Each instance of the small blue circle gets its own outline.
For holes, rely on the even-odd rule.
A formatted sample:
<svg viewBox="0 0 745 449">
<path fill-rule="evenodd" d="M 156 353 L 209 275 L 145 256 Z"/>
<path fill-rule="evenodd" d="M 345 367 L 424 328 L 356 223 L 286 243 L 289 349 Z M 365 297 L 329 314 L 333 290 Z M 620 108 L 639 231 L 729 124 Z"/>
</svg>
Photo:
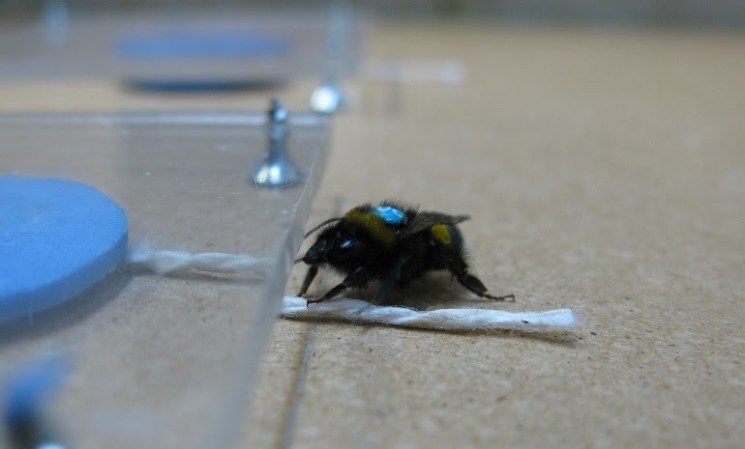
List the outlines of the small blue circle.
<svg viewBox="0 0 745 449">
<path fill-rule="evenodd" d="M 372 213 L 377 216 L 383 219 L 386 223 L 391 224 L 401 224 L 407 218 L 404 212 L 392 206 L 384 205 L 372 207 Z"/>
</svg>

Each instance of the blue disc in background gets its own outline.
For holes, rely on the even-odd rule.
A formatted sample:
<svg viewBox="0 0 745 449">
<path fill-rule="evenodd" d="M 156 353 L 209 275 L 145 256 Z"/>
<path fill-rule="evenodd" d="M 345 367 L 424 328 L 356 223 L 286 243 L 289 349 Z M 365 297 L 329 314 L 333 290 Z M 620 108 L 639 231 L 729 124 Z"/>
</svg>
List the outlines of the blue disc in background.
<svg viewBox="0 0 745 449">
<path fill-rule="evenodd" d="M 69 180 L 12 176 L 0 177 L 0 322 L 34 314 L 58 305 L 82 293 L 103 279 L 125 259 L 127 251 L 128 227 L 126 215 L 123 209 L 108 197 L 93 187 Z"/>
<path fill-rule="evenodd" d="M 207 59 L 215 60 L 240 59 L 261 57 L 282 56 L 288 53 L 290 48 L 289 42 L 282 38 L 242 31 L 218 30 L 203 31 L 183 29 L 176 29 L 156 32 L 142 32 L 121 36 L 115 43 L 117 56 L 127 59 L 143 61 L 184 60 Z"/>
<path fill-rule="evenodd" d="M 154 31 L 135 31 L 119 36 L 113 44 L 116 57 L 131 63 L 131 72 L 125 76 L 125 85 L 136 90 L 171 93 L 220 92 L 273 88 L 284 82 L 285 78 L 281 72 L 266 74 L 267 58 L 272 58 L 275 63 L 290 54 L 291 44 L 287 38 L 240 30 L 202 30 L 174 28 Z"/>
</svg>

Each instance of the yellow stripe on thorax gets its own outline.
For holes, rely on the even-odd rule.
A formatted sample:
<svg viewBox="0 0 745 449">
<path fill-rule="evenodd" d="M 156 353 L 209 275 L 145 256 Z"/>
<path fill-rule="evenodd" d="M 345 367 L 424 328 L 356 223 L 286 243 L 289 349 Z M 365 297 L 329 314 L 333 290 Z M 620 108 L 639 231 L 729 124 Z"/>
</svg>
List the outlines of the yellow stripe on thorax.
<svg viewBox="0 0 745 449">
<path fill-rule="evenodd" d="M 388 246 L 392 245 L 395 241 L 395 232 L 385 223 L 383 219 L 369 212 L 354 208 L 344 215 L 344 220 L 357 224 L 367 230 L 372 236 L 372 237 Z"/>
<path fill-rule="evenodd" d="M 434 238 L 441 243 L 447 246 L 451 244 L 452 239 L 451 236 L 450 231 L 447 225 L 443 224 L 436 224 L 431 227 L 431 232 Z"/>
</svg>

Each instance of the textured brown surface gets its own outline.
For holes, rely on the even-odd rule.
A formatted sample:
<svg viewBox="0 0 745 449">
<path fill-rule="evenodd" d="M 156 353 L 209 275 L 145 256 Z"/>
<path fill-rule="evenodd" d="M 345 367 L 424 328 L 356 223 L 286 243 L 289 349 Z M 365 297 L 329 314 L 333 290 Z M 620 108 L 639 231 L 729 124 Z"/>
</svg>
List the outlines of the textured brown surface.
<svg viewBox="0 0 745 449">
<path fill-rule="evenodd" d="M 361 82 L 351 87 L 355 107 L 337 119 L 332 153 L 312 223 L 359 202 L 395 197 L 451 213 L 470 213 L 473 218 L 462 226 L 470 244 L 473 269 L 495 293 L 516 293 L 516 304 L 481 303 L 439 277 L 433 287 L 416 286 L 408 294 L 429 295 L 438 302 L 456 294 L 469 304 L 523 310 L 572 307 L 582 315 L 582 325 L 571 339 L 535 338 L 509 334 L 453 335 L 376 327 L 278 321 L 257 388 L 243 447 L 719 447 L 740 447 L 745 439 L 745 332 L 745 95 L 741 87 L 745 64 L 745 35 L 683 31 L 498 28 L 431 25 L 386 25 L 373 32 L 369 56 L 407 61 L 448 58 L 460 61 L 468 72 L 462 85 Z M 69 86 L 48 88 L 49 96 L 30 99 L 38 87 L 17 85 L 0 90 L 0 109 L 66 108 L 79 97 L 83 108 L 239 107 L 263 102 L 249 97 L 193 97 L 183 100 L 136 97 L 103 84 Z M 298 85 L 287 95 L 296 105 L 308 90 Z M 298 269 L 288 290 L 295 291 L 303 272 Z"/>
<path fill-rule="evenodd" d="M 358 109 L 338 118 L 333 152 L 317 206 L 315 222 L 333 212 L 338 197 L 346 208 L 358 202 L 394 196 L 447 212 L 472 214 L 473 220 L 464 224 L 475 270 L 496 293 L 515 292 L 519 300 L 501 307 L 512 309 L 576 308 L 584 321 L 573 340 L 534 339 L 510 335 L 451 335 L 384 328 L 279 321 L 255 405 L 258 414 L 291 404 L 289 437 L 282 441 L 296 447 L 736 447 L 745 439 L 745 377 L 743 373 L 745 297 L 745 97 L 738 87 L 745 69 L 745 37 L 684 32 L 445 28 L 435 27 L 386 27 L 376 32 L 371 53 L 378 58 L 455 58 L 469 71 L 462 86 L 361 84 Z M 297 334 L 306 334 L 306 361 L 299 381 L 284 362 L 299 359 Z M 476 304 L 456 287 L 440 294 L 437 287 L 424 293 L 442 299 L 455 293 Z M 396 102 L 388 98 L 389 88 L 403 96 Z M 301 396 L 289 401 L 286 391 Z"/>
</svg>

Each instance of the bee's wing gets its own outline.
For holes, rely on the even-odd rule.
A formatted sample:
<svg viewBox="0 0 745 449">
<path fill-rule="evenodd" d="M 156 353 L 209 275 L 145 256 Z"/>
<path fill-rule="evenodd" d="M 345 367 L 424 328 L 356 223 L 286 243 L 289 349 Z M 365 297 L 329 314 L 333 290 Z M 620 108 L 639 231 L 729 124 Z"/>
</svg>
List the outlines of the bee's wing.
<svg viewBox="0 0 745 449">
<path fill-rule="evenodd" d="M 467 215 L 452 215 L 436 212 L 419 212 L 406 227 L 406 234 L 411 235 L 424 231 L 428 231 L 433 226 L 437 224 L 458 224 L 471 218 Z"/>
</svg>

